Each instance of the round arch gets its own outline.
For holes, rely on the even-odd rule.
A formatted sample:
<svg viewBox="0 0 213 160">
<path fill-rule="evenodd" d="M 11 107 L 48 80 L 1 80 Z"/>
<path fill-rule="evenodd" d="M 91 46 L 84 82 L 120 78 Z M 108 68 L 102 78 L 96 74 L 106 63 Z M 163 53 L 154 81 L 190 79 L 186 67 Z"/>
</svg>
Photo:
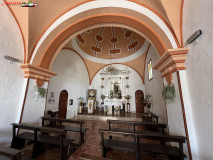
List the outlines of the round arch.
<svg viewBox="0 0 213 160">
<path fill-rule="evenodd" d="M 112 63 L 113 66 L 114 65 L 121 65 L 126 66 L 130 68 L 136 72 L 138 74 L 141 79 L 141 80 L 144 85 L 144 81 L 142 76 L 140 75 L 136 69 L 126 64 L 120 63 Z M 98 70 L 97 71 L 93 76 L 92 78 L 91 76 L 90 85 L 91 85 L 94 78 L 98 73 L 100 71 L 104 68 L 110 65 L 112 64 L 105 64 L 107 65 L 105 65 L 101 68 Z"/>
<path fill-rule="evenodd" d="M 161 57 L 167 49 L 176 48 L 178 47 L 177 41 L 171 30 L 169 28 L 161 18 L 153 12 L 145 7 L 130 1 L 121 1 L 121 3 L 113 3 L 113 0 L 109 0 L 109 2 L 99 1 L 94 1 L 83 4 L 69 11 L 65 14 L 56 20 L 47 30 L 40 39 L 36 45 L 31 57 L 29 63 L 46 69 L 50 69 L 51 65 L 59 51 L 61 50 L 64 44 L 70 40 L 75 36 L 80 33 L 88 29 L 94 28 L 101 24 L 101 25 L 105 25 L 109 23 L 119 26 L 125 26 L 130 28 L 142 35 L 150 41 L 156 49 Z M 106 14 L 101 14 L 97 13 L 90 16 L 79 18 L 78 21 L 68 24 L 64 22 L 83 12 L 94 12 L 94 9 L 104 8 L 106 7 L 110 7 L 117 11 L 120 8 L 127 11 L 131 10 L 149 18 L 158 28 L 153 28 L 149 24 L 145 22 L 140 20 L 140 18 L 132 16 L 129 16 L 129 12 L 122 12 L 122 14 L 115 13 L 110 11 Z M 45 41 L 52 33 L 53 35 L 52 40 L 50 40 L 49 44 L 46 44 Z M 170 43 L 169 45 L 164 42 L 169 41 Z M 160 34 L 161 32 L 164 36 L 164 39 Z M 43 50 L 40 49 L 43 47 Z"/>
</svg>

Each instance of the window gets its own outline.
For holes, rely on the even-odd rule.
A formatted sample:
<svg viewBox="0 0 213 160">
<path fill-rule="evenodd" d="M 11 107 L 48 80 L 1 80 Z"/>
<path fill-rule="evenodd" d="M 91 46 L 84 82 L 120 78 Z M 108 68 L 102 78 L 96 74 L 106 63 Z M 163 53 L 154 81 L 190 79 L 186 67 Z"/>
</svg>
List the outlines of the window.
<svg viewBox="0 0 213 160">
<path fill-rule="evenodd" d="M 153 75 L 152 66 L 152 62 L 150 58 L 150 61 L 148 63 L 148 78 L 149 80 L 153 79 Z"/>
</svg>

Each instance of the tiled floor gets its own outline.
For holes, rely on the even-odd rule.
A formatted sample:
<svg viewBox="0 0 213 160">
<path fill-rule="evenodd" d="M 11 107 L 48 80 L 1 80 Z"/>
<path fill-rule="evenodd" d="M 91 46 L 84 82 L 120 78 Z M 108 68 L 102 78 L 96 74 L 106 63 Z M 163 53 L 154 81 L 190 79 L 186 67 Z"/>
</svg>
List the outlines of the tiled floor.
<svg viewBox="0 0 213 160">
<path fill-rule="evenodd" d="M 85 143 L 78 148 L 71 156 L 68 160 L 79 160 L 82 158 L 80 158 L 82 154 L 83 153 L 96 156 L 101 157 L 101 148 L 100 144 L 101 138 L 98 132 L 99 129 L 107 129 L 107 124 L 104 117 L 100 116 L 88 116 L 82 115 L 77 117 L 85 120 L 84 127 L 89 128 L 89 129 L 86 134 L 86 139 Z M 107 157 L 112 159 L 119 160 L 133 160 L 135 159 L 135 155 L 131 153 L 127 153 L 115 151 L 110 151 L 107 155 Z M 43 154 L 37 157 L 36 160 L 58 160 L 59 154 L 59 149 L 54 147 L 50 149 L 49 149 Z M 122 119 L 131 120 L 128 118 L 132 117 L 135 121 L 136 120 L 140 121 L 141 120 L 139 115 L 133 114 L 131 115 L 127 115 L 125 119 L 124 116 L 118 117 L 110 117 L 109 115 L 107 119 Z M 32 151 L 32 146 L 26 146 L 23 152 L 25 157 L 26 157 L 30 158 Z M 166 159 L 163 157 L 158 157 L 151 155 L 153 156 L 144 156 L 143 159 L 146 160 L 155 160 L 155 159 L 159 160 Z M 73 138 L 78 139 L 78 135 L 75 133 L 70 133 L 68 136 Z"/>
</svg>

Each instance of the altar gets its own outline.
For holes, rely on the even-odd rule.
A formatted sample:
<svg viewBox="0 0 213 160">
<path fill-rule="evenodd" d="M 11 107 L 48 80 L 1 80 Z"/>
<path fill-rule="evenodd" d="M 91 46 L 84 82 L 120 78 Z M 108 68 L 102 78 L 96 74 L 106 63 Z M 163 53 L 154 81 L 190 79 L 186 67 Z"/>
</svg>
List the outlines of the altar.
<svg viewBox="0 0 213 160">
<path fill-rule="evenodd" d="M 123 105 L 121 101 L 105 101 L 104 103 L 104 107 L 105 106 L 107 110 L 107 114 L 113 114 L 113 109 L 116 110 L 117 114 L 120 114 L 120 110 L 124 109 L 123 108 Z"/>
</svg>

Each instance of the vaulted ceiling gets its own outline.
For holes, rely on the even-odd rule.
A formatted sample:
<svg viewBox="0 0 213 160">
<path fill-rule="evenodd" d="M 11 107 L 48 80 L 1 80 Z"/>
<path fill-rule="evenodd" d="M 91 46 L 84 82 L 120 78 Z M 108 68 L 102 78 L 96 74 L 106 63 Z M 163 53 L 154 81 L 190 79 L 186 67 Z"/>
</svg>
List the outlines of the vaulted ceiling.
<svg viewBox="0 0 213 160">
<path fill-rule="evenodd" d="M 108 64 L 98 60 L 102 59 L 106 60 L 111 58 L 124 59 L 131 56 L 131 60 L 124 60 L 120 63 L 130 66 L 138 72 L 142 79 L 144 79 L 144 65 L 146 60 L 146 56 L 150 45 L 154 46 L 161 57 L 167 49 L 178 48 L 183 46 L 182 35 L 182 20 L 183 4 L 184 0 L 115 0 L 111 1 L 91 0 L 81 0 L 75 1 L 59 0 L 33 0 L 33 3 L 37 3 L 37 7 L 21 7 L 17 5 L 9 5 L 8 7 L 16 20 L 21 32 L 25 49 L 25 58 L 24 63 L 33 65 L 45 69 L 50 70 L 54 59 L 62 48 L 71 50 L 80 55 L 82 59 L 87 67 L 90 77 L 90 82 L 97 71 Z M 97 59 L 94 61 L 81 55 L 80 51 L 71 45 L 71 39 L 76 40 L 79 48 L 88 55 Z M 132 56 L 140 51 L 142 53 L 136 57 Z M 6 2 L 12 2 L 12 0 L 6 0 Z M 131 6 L 126 5 L 128 1 Z M 5 4 L 3 7 L 7 7 Z"/>
<path fill-rule="evenodd" d="M 13 14 L 16 19 L 22 33 L 25 47 L 25 63 L 30 59 L 32 53 L 35 48 L 37 43 L 49 26 L 54 23 L 56 19 L 68 11 L 84 3 L 88 2 L 93 0 L 81 0 L 75 1 L 59 0 L 61 1 L 55 0 L 51 0 L 51 2 L 48 0 L 34 0 L 33 3 L 37 3 L 38 5 L 37 7 L 33 8 L 19 7 L 15 5 L 9 6 Z M 166 22 L 170 27 L 173 31 L 177 39 L 179 44 L 182 44 L 181 39 L 182 35 L 181 30 L 181 21 L 183 4 L 183 0 L 152 0 L 154 1 L 146 0 L 128 0 L 130 1 L 146 7 L 154 12 Z M 8 2 L 12 2 L 12 0 L 5 0 Z"/>
</svg>

